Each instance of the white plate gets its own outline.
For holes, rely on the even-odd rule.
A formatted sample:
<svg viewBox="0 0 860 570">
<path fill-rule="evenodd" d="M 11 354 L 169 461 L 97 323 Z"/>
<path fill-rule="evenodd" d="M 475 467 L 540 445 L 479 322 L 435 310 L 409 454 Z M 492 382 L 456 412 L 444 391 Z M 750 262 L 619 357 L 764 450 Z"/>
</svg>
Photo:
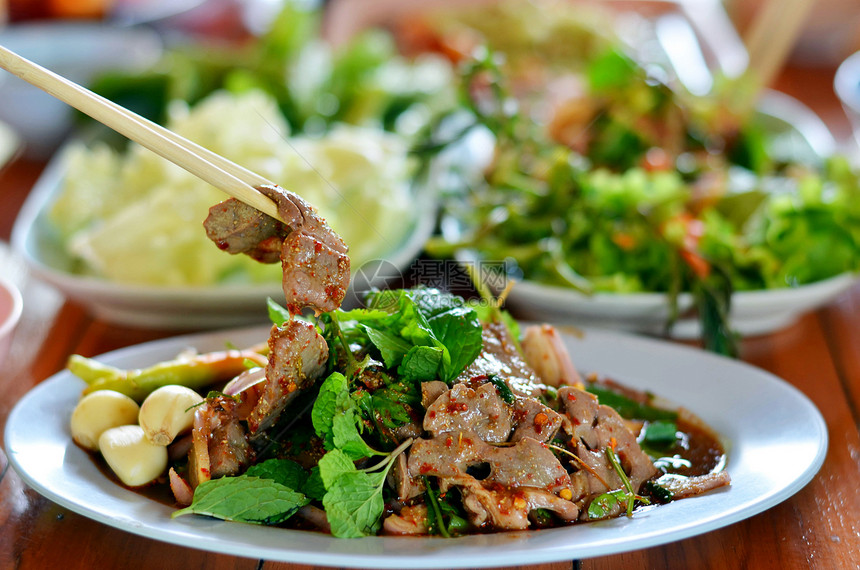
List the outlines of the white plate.
<svg viewBox="0 0 860 570">
<path fill-rule="evenodd" d="M 669 314 L 668 297 L 660 293 L 645 293 L 625 294 L 599 293 L 589 296 L 567 288 L 544 285 L 536 282 L 525 281 L 515 284 L 507 297 L 506 306 L 518 315 L 526 315 L 531 319 L 585 327 L 592 326 L 659 335 L 663 334 Z M 733 295 L 730 322 L 734 331 L 743 336 L 767 334 L 791 325 L 806 312 L 821 306 L 854 285 L 859 280 L 854 274 L 844 274 L 826 280 L 795 288 L 738 292 Z M 676 338 L 694 339 L 700 337 L 701 329 L 697 318 L 680 318 L 669 334 Z M 693 305 L 692 294 L 684 293 L 679 296 L 678 303 L 680 314 L 690 310 Z"/>
<path fill-rule="evenodd" d="M 97 278 L 75 274 L 70 270 L 71 261 L 52 232 L 46 213 L 60 188 L 63 174 L 63 159 L 61 151 L 50 163 L 28 196 L 14 224 L 11 241 L 13 248 L 25 261 L 36 276 L 56 287 L 68 297 L 86 306 L 98 317 L 113 323 L 148 328 L 181 329 L 223 328 L 263 322 L 266 318 L 266 298 L 283 299 L 283 294 L 280 283 L 249 285 L 226 285 L 206 287 L 166 287 L 120 284 Z M 370 261 L 360 268 L 354 268 L 354 275 L 360 271 L 364 291 L 369 286 L 382 286 L 387 278 L 396 278 L 419 254 L 434 227 L 437 201 L 431 187 L 420 185 L 414 191 L 413 211 L 414 216 L 405 238 L 390 249 L 379 253 L 380 261 Z"/>
<path fill-rule="evenodd" d="M 732 486 L 638 513 L 634 517 L 539 531 L 470 536 L 454 539 L 394 537 L 335 539 L 325 534 L 219 521 L 204 517 L 169 518 L 173 509 L 125 489 L 105 478 L 88 455 L 72 443 L 67 424 L 84 382 L 63 371 L 37 386 L 15 406 L 6 424 L 5 447 L 11 465 L 31 487 L 60 505 L 108 525 L 149 538 L 221 553 L 295 563 L 365 568 L 441 568 L 505 566 L 592 557 L 649 547 L 701 534 L 753 516 L 790 497 L 810 481 L 823 462 L 827 446 L 827 429 L 822 417 L 812 403 L 796 389 L 768 373 L 742 363 L 694 349 L 638 337 L 588 330 L 584 338 L 565 337 L 575 363 L 582 372 L 596 371 L 637 388 L 646 388 L 692 410 L 726 438 Z M 227 342 L 246 346 L 264 339 L 268 331 L 257 328 L 169 339 L 116 351 L 99 358 L 109 364 L 136 368 L 171 357 L 190 344 L 202 350 L 223 348 Z"/>
</svg>

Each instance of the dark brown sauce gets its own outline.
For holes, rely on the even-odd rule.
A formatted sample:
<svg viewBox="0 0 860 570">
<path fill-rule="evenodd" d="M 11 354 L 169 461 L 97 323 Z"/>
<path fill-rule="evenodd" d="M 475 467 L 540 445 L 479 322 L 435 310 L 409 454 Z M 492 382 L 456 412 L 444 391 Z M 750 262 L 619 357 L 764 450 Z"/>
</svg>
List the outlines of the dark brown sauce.
<svg viewBox="0 0 860 570">
<path fill-rule="evenodd" d="M 681 457 L 690 461 L 692 467 L 670 471 L 682 475 L 693 476 L 704 475 L 723 468 L 725 464 L 725 451 L 721 443 L 709 431 L 685 421 L 679 417 L 677 424 L 679 432 L 683 433 L 686 437 L 682 438 L 682 442 L 673 446 L 673 453 L 677 453 Z"/>
<path fill-rule="evenodd" d="M 166 475 L 157 479 L 151 483 L 138 487 L 128 487 L 118 478 L 100 454 L 81 448 L 90 458 L 97 469 L 107 478 L 117 485 L 164 505 L 173 508 L 179 508 L 175 500 L 169 485 Z"/>
</svg>

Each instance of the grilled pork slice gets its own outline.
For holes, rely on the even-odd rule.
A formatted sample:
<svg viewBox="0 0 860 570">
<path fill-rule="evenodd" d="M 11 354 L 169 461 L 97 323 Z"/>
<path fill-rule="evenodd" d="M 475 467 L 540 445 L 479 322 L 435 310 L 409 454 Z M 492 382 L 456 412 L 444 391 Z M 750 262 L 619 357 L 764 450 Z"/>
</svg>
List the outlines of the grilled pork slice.
<svg viewBox="0 0 860 570">
<path fill-rule="evenodd" d="M 472 431 L 440 432 L 435 438 L 418 440 L 410 448 L 408 462 L 409 474 L 415 478 L 425 475 L 438 477 L 441 481 L 447 478 L 471 475 L 470 472 L 479 474 L 485 483 L 514 488 L 531 487 L 543 489 L 553 493 L 558 493 L 565 489 L 573 491 L 568 473 L 555 456 L 543 443 L 527 437 L 510 446 L 494 446 L 483 441 Z"/>
<path fill-rule="evenodd" d="M 237 412 L 238 404 L 231 397 L 220 396 L 210 398 L 195 411 L 192 439 L 192 446 L 189 452 L 189 476 L 192 489 L 196 488 L 199 484 L 214 478 L 237 474 L 248 466 L 254 458 L 254 453 L 248 442 L 244 428 L 240 422 Z"/>
<path fill-rule="evenodd" d="M 475 359 L 460 375 L 455 381 L 462 382 L 467 382 L 474 378 L 494 375 L 504 380 L 515 394 L 525 396 L 536 396 L 542 393 L 544 387 L 541 380 L 519 353 L 516 343 L 503 323 L 492 322 L 483 325 L 483 345 L 481 353 Z"/>
<path fill-rule="evenodd" d="M 273 327 L 268 341 L 269 351 L 269 360 L 266 370 L 266 379 L 257 402 L 248 419 L 248 425 L 251 432 L 256 433 L 271 426 L 283 410 L 301 391 L 309 386 L 324 373 L 328 354 L 328 345 L 318 333 L 313 325 L 298 319 L 287 321 L 282 327 Z"/>
<path fill-rule="evenodd" d="M 349 286 L 350 266 L 347 246 L 308 203 L 295 194 L 277 186 L 262 186 L 257 189 L 273 200 L 284 223 L 274 219 L 233 197 L 212 207 L 204 223 L 207 235 L 219 248 L 233 254 L 243 253 L 263 263 L 274 263 L 280 260 L 283 267 L 283 286 L 288 310 L 295 315 L 307 306 L 318 312 L 330 311 L 339 307 Z"/>
</svg>

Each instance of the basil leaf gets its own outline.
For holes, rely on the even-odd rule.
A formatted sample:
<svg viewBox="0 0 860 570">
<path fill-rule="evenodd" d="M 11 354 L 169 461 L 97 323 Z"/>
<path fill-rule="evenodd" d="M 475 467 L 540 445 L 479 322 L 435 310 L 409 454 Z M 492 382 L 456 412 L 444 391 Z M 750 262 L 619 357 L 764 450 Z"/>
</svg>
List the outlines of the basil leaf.
<svg viewBox="0 0 860 570">
<path fill-rule="evenodd" d="M 191 505 L 172 514 L 172 518 L 188 514 L 197 514 L 210 516 L 218 519 L 272 525 L 282 523 L 295 513 L 299 508 L 309 503 L 309 499 L 302 494 L 272 480 L 243 475 L 236 477 L 225 477 L 204 482 L 197 487 Z"/>
</svg>

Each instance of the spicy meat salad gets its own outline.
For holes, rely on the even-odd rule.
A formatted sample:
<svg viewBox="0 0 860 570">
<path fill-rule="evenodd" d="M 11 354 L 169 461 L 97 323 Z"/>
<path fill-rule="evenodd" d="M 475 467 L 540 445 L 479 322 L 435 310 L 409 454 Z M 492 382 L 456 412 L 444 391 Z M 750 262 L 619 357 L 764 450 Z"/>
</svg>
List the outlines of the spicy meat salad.
<svg viewBox="0 0 860 570">
<path fill-rule="evenodd" d="M 543 528 L 633 514 L 638 507 L 682 498 L 729 484 L 719 439 L 690 413 L 656 406 L 652 395 L 628 389 L 594 375 L 582 378 L 575 368 L 557 331 L 548 325 L 521 327 L 493 302 L 467 300 L 435 289 L 420 289 L 371 292 L 364 309 L 326 311 L 313 318 L 297 317 L 270 300 L 269 312 L 274 324 L 268 341 L 259 346 L 205 354 L 186 354 L 141 370 L 120 370 L 76 355 L 69 368 L 89 384 L 71 419 L 74 441 L 101 456 L 122 484 L 133 487 L 169 484 L 178 509 L 173 516 L 200 514 L 224 519 L 329 532 L 338 538 L 382 534 L 451 536 L 479 532 Z"/>
</svg>

